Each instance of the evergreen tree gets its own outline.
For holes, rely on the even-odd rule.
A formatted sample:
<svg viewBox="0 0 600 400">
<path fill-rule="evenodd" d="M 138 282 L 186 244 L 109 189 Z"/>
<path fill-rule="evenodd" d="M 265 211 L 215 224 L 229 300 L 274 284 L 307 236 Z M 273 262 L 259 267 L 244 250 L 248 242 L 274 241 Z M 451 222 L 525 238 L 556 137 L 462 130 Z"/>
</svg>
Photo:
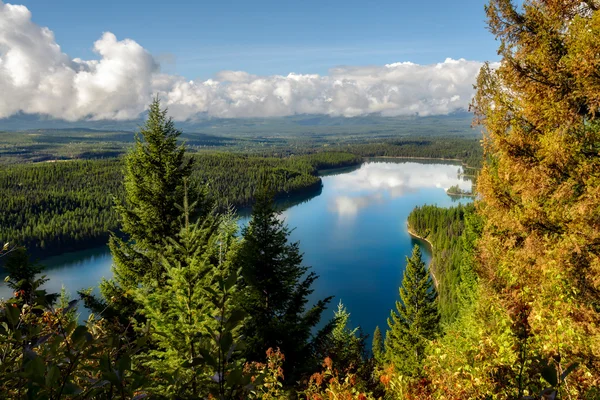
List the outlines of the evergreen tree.
<svg viewBox="0 0 600 400">
<path fill-rule="evenodd" d="M 120 218 L 121 230 L 127 237 L 126 241 L 121 239 L 115 234 L 111 235 L 109 245 L 115 263 L 114 268 L 115 280 L 123 288 L 134 287 L 145 279 L 160 280 L 163 269 L 155 254 L 162 246 L 166 237 L 175 238 L 180 229 L 184 196 L 184 181 L 191 175 L 191 159 L 185 159 L 185 147 L 176 143 L 181 132 L 175 128 L 172 119 L 167 117 L 167 110 L 161 110 L 159 100 L 155 99 L 150 106 L 147 122 L 136 136 L 134 148 L 125 158 L 125 174 L 124 178 L 125 194 L 125 202 L 116 201 L 116 209 Z"/>
<path fill-rule="evenodd" d="M 402 375 L 415 376 L 420 374 L 420 368 L 427 343 L 438 335 L 440 331 L 440 316 L 436 302 L 437 295 L 431 278 L 422 257 L 419 247 L 415 245 L 411 257 L 407 258 L 407 262 L 400 291 L 401 301 L 396 302 L 397 312 L 391 311 L 391 316 L 388 320 L 389 329 L 386 335 L 385 345 L 386 357 Z"/>
<path fill-rule="evenodd" d="M 330 329 L 325 329 L 315 338 L 317 355 L 317 359 L 328 369 L 335 367 L 335 379 L 349 383 L 349 381 L 356 391 L 365 391 L 371 382 L 373 374 L 373 365 L 367 354 L 366 345 L 368 336 L 364 335 L 360 327 L 350 328 L 350 313 L 340 300 L 334 314 L 334 318 L 329 324 Z M 337 397 L 333 391 L 329 396 Z M 314 374 L 311 379 L 315 378 Z"/>
<path fill-rule="evenodd" d="M 330 334 L 331 340 L 326 354 L 332 359 L 334 365 L 342 371 L 349 372 L 355 372 L 363 368 L 366 358 L 365 349 L 367 336 L 363 335 L 360 327 L 352 329 L 349 326 L 350 318 L 350 314 L 347 309 L 340 300 L 338 307 L 334 314 L 333 328 Z"/>
<path fill-rule="evenodd" d="M 109 281 L 103 281 L 100 286 L 103 300 L 98 299 L 85 292 L 80 293 L 90 308 L 106 317 L 117 317 L 124 323 L 135 314 L 138 308 L 131 296 L 133 290 L 141 283 L 152 283 L 164 280 L 164 267 L 160 260 L 159 253 L 163 251 L 163 245 L 166 238 L 176 238 L 181 226 L 183 213 L 182 207 L 186 190 L 185 184 L 191 173 L 191 161 L 185 158 L 185 146 L 177 144 L 177 140 L 181 133 L 175 127 L 172 119 L 167 117 L 167 110 L 161 110 L 159 100 L 155 99 L 150 106 L 147 121 L 136 136 L 134 148 L 125 158 L 125 174 L 124 178 L 125 194 L 124 202 L 115 198 L 115 207 L 119 215 L 122 234 L 111 233 L 109 243 L 114 263 L 113 268 L 114 278 Z"/>
<path fill-rule="evenodd" d="M 372 347 L 372 351 L 374 359 L 378 362 L 381 362 L 383 359 L 384 351 L 384 347 L 383 338 L 379 326 L 376 326 L 373 336 Z"/>
<path fill-rule="evenodd" d="M 237 272 L 232 262 L 240 241 L 235 235 L 238 223 L 231 218 L 224 218 L 215 234 L 208 234 L 213 230 L 205 224 L 187 224 L 180 233 L 177 241 L 171 240 L 171 245 L 165 249 L 167 255 L 161 258 L 165 272 L 165 281 L 139 287 L 135 292 L 136 299 L 142 306 L 141 312 L 147 319 L 146 325 L 151 333 L 152 348 L 139 359 L 152 377 L 149 389 L 153 394 L 170 398 L 200 398 L 211 394 L 217 398 L 230 398 L 241 391 L 242 382 L 242 360 L 239 356 L 241 325 L 244 319 L 244 314 L 234 300 L 237 295 Z M 239 380 L 233 379 L 234 374 Z"/>
<path fill-rule="evenodd" d="M 298 243 L 288 243 L 290 231 L 280 219 L 279 214 L 274 207 L 272 195 L 264 191 L 257 195 L 251 220 L 243 230 L 243 243 L 240 250 L 239 259 L 245 284 L 243 306 L 251 318 L 245 329 L 248 344 L 246 356 L 250 361 L 262 361 L 267 348 L 279 348 L 285 356 L 285 364 L 286 376 L 293 377 L 314 361 L 312 330 L 318 323 L 331 297 L 320 300 L 307 310 L 308 296 L 313 292 L 312 285 L 317 278 L 316 274 L 303 265 Z"/>
<path fill-rule="evenodd" d="M 46 290 L 40 287 L 48 281 L 45 275 L 39 276 L 43 268 L 39 265 L 31 261 L 26 249 L 22 247 L 16 247 L 6 254 L 6 261 L 4 267 L 9 275 L 4 279 L 7 284 L 13 291 L 15 303 L 21 306 L 26 304 L 30 306 L 37 304 L 37 305 L 50 306 L 58 299 L 58 294 L 48 294 Z"/>
</svg>

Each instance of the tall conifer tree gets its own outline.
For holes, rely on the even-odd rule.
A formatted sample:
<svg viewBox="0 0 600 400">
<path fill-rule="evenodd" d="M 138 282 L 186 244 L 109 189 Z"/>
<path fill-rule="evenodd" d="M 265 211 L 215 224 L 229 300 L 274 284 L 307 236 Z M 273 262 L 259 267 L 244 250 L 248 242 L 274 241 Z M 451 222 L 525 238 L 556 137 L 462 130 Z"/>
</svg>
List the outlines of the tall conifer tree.
<svg viewBox="0 0 600 400">
<path fill-rule="evenodd" d="M 372 346 L 372 351 L 374 359 L 378 362 L 381 362 L 384 354 L 384 344 L 382 335 L 379 326 L 376 326 L 376 328 L 373 335 Z"/>
<path fill-rule="evenodd" d="M 232 262 L 239 244 L 237 221 L 230 216 L 220 218 L 221 222 L 216 232 L 207 220 L 192 224 L 185 224 L 176 240 L 170 240 L 170 245 L 165 247 L 165 257 L 159 257 L 165 269 L 165 282 L 155 282 L 135 289 L 135 298 L 142 306 L 140 311 L 147 319 L 147 325 L 150 329 L 152 342 L 151 351 L 139 357 L 151 378 L 149 387 L 153 393 L 170 398 L 200 398 L 212 393 L 215 398 L 233 398 L 233 393 L 240 390 L 239 381 L 231 377 L 224 381 L 213 377 L 235 373 L 241 378 L 243 360 L 239 356 L 241 326 L 244 319 L 244 314 L 235 300 L 237 293 L 238 272 Z"/>
<path fill-rule="evenodd" d="M 334 313 L 334 320 L 332 330 L 330 336 L 329 348 L 327 350 L 327 354 L 332 360 L 335 366 L 341 370 L 348 372 L 354 372 L 364 367 L 367 358 L 366 351 L 366 342 L 367 336 L 363 334 L 360 327 L 354 328 L 350 328 L 350 313 L 340 300 L 337 310 Z"/>
<path fill-rule="evenodd" d="M 290 231 L 280 219 L 279 214 L 274 207 L 272 194 L 265 191 L 257 194 L 251 220 L 243 232 L 244 241 L 240 250 L 240 263 L 246 287 L 244 292 L 243 305 L 251 319 L 246 325 L 247 359 L 257 361 L 263 360 L 265 352 L 268 348 L 280 348 L 286 359 L 285 366 L 286 376 L 293 376 L 313 361 L 312 330 L 319 322 L 322 314 L 332 297 L 321 300 L 307 310 L 308 296 L 313 292 L 312 285 L 318 276 L 303 265 L 298 242 L 288 243 Z"/>
<path fill-rule="evenodd" d="M 124 183 L 126 196 L 124 202 L 117 201 L 116 207 L 121 223 L 121 230 L 127 237 L 127 241 L 122 240 L 116 235 L 112 233 L 109 244 L 115 263 L 114 272 L 117 283 L 124 288 L 136 285 L 145 278 L 159 279 L 162 271 L 160 264 L 154 256 L 157 249 L 161 247 L 165 238 L 176 237 L 181 227 L 182 207 L 184 199 L 184 180 L 191 175 L 191 161 L 185 159 L 185 147 L 176 142 L 181 133 L 175 127 L 171 118 L 167 117 L 167 110 L 161 110 L 159 100 L 155 99 L 150 106 L 148 118 L 144 126 L 136 136 L 134 148 L 125 158 L 125 172 Z"/>
<path fill-rule="evenodd" d="M 419 375 L 421 363 L 424 357 L 424 352 L 428 341 L 433 339 L 440 333 L 440 316 L 437 304 L 437 295 L 431 278 L 422 257 L 419 247 L 415 244 L 411 258 L 407 258 L 407 262 L 400 291 L 401 301 L 396 302 L 397 313 L 392 310 L 388 323 L 389 327 L 385 341 L 386 357 L 400 373 L 410 376 Z"/>
<path fill-rule="evenodd" d="M 167 115 L 167 109 L 161 110 L 158 97 L 150 105 L 147 121 L 135 138 L 134 147 L 125 158 L 125 171 L 124 177 L 125 201 L 115 200 L 121 224 L 121 234 L 111 233 L 109 244 L 114 263 L 113 268 L 114 278 L 101 284 L 102 295 L 111 307 L 107 308 L 105 302 L 84 294 L 87 304 L 96 311 L 104 310 L 105 316 L 112 314 L 127 319 L 138 309 L 130 295 L 131 290 L 144 282 L 151 283 L 163 279 L 164 267 L 160 262 L 158 255 L 163 249 L 163 244 L 166 238 L 176 238 L 181 228 L 183 212 L 182 207 L 185 195 L 185 183 L 191 172 L 191 160 L 185 158 L 185 147 L 177 142 L 181 132 L 175 128 L 173 121 Z"/>
</svg>

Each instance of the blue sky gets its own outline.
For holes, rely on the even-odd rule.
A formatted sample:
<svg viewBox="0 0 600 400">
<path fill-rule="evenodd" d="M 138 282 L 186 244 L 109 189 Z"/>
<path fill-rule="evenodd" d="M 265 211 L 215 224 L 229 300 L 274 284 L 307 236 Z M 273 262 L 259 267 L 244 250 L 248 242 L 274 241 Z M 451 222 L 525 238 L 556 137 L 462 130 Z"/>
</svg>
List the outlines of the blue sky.
<svg viewBox="0 0 600 400">
<path fill-rule="evenodd" d="M 484 2 L 479 0 L 445 1 L 319 1 L 310 0 L 301 2 L 269 1 L 177 1 L 162 2 L 143 1 L 22 0 L 12 2 L 25 5 L 32 13 L 33 23 L 51 28 L 63 51 L 73 58 L 94 59 L 93 44 L 106 30 L 114 33 L 118 39 L 131 38 L 149 51 L 160 62 L 162 71 L 192 79 L 206 80 L 221 70 L 240 70 L 259 75 L 287 74 L 291 72 L 326 74 L 331 67 L 342 65 L 381 65 L 402 61 L 427 64 L 445 61 L 447 57 L 483 61 L 497 61 L 496 49 L 497 44 L 485 26 Z"/>
</svg>

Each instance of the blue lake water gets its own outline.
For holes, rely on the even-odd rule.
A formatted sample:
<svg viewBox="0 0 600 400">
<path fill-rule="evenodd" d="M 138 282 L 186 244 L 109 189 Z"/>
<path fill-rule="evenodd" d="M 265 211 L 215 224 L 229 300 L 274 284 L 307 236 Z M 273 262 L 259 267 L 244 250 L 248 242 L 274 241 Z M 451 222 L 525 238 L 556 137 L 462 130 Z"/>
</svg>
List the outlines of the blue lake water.
<svg viewBox="0 0 600 400">
<path fill-rule="evenodd" d="M 335 295 L 330 311 L 325 314 L 326 319 L 332 317 L 336 303 L 342 300 L 350 312 L 352 325 L 362 327 L 365 333 L 371 334 L 378 324 L 383 332 L 387 327 L 386 320 L 399 297 L 398 289 L 402 279 L 406 256 L 410 254 L 415 241 L 407 232 L 406 222 L 408 215 L 416 205 L 435 204 L 445 207 L 472 201 L 468 198 L 449 197 L 444 190 L 458 184 L 461 189 L 470 189 L 471 183 L 458 175 L 462 170 L 459 164 L 420 161 L 403 159 L 374 159 L 354 169 L 347 169 L 322 177 L 323 187 L 320 194 L 283 211 L 282 216 L 292 230 L 291 239 L 299 242 L 304 255 L 304 264 L 310 266 L 320 277 L 314 286 L 313 299 Z M 111 278 L 111 258 L 106 246 L 44 259 L 45 273 L 50 280 L 46 285 L 49 290 L 58 292 L 63 285 L 75 298 L 77 290 L 96 286 L 103 277 Z M 0 285 L 0 297 L 10 297 L 10 291 L 2 281 Z M 427 248 L 422 248 L 427 262 L 430 258 Z M 241 219 L 240 223 L 246 223 L 247 217 Z"/>
</svg>

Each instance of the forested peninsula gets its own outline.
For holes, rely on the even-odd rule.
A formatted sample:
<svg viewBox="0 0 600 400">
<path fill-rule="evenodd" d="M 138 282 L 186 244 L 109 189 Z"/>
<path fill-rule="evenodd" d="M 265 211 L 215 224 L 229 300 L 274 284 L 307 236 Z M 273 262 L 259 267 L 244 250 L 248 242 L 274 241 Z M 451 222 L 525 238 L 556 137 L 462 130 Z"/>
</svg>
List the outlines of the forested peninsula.
<svg viewBox="0 0 600 400">
<path fill-rule="evenodd" d="M 55 254 L 106 243 L 109 232 L 118 228 L 117 214 L 113 207 L 115 199 L 123 199 L 123 164 L 121 159 L 96 160 L 76 160 L 61 162 L 13 165 L 3 168 L 0 174 L 0 200 L 3 204 L 3 212 L 0 217 L 0 239 L 25 246 L 37 255 Z M 194 165 L 190 179 L 190 185 L 207 185 L 210 189 L 210 197 L 222 207 L 230 206 L 243 207 L 251 204 L 255 193 L 260 186 L 267 183 L 273 187 L 279 197 L 294 194 L 316 192 L 321 186 L 318 170 L 359 164 L 362 158 L 348 153 L 327 152 L 284 159 L 223 153 L 213 153 L 190 156 Z"/>
</svg>

